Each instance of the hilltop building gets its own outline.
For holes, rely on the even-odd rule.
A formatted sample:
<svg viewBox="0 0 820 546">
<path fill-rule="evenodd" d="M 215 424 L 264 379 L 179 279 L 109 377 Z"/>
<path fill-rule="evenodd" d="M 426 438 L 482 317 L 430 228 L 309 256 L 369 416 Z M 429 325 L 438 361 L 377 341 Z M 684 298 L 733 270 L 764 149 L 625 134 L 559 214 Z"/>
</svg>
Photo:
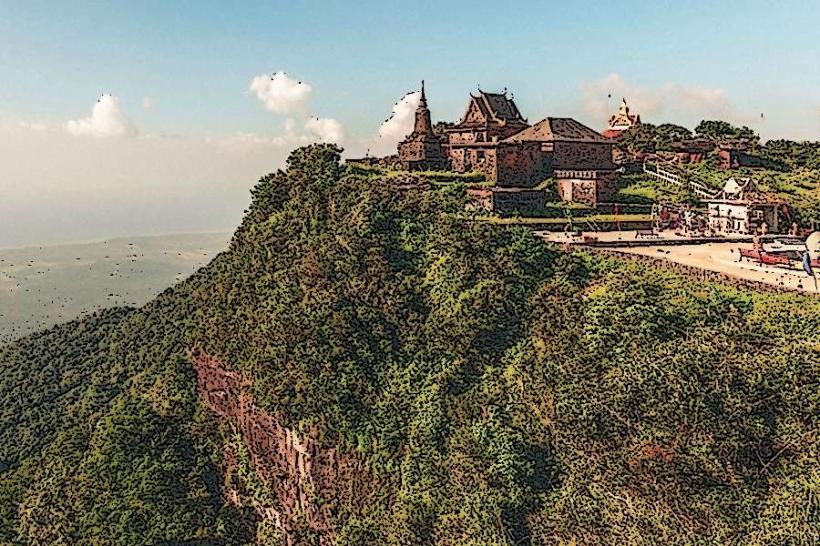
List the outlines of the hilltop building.
<svg viewBox="0 0 820 546">
<path fill-rule="evenodd" d="M 503 93 L 490 93 L 479 91 L 477 97 L 471 94 L 465 113 L 460 121 L 455 125 L 446 129 L 448 148 L 452 169 L 459 172 L 480 171 L 491 177 L 496 165 L 496 149 L 500 141 L 529 127 L 527 120 L 522 117 L 512 98 Z"/>
<path fill-rule="evenodd" d="M 771 195 L 760 191 L 752 180 L 748 178 L 738 180 L 730 178 L 716 197 L 702 201 L 708 206 L 708 216 L 709 224 L 712 230 L 719 233 L 732 233 L 751 234 L 760 230 L 765 222 L 767 232 L 775 233 L 779 232 L 779 211 L 783 205 L 782 201 Z"/>
<path fill-rule="evenodd" d="M 373 165 L 398 166 L 409 171 L 449 169 L 458 172 L 481 172 L 494 187 L 471 195 L 480 207 L 504 210 L 534 211 L 543 208 L 546 198 L 543 182 L 552 178 L 562 199 L 593 204 L 610 197 L 616 190 L 616 173 L 613 161 L 613 141 L 571 118 L 548 117 L 531 126 L 521 114 L 512 97 L 505 93 L 490 93 L 479 90 L 477 95 L 470 94 L 466 110 L 459 123 L 439 126 L 438 135 L 433 126 L 422 81 L 421 96 L 415 115 L 414 129 L 398 146 L 398 155 L 375 161 L 369 158 L 347 161 Z"/>
<path fill-rule="evenodd" d="M 612 194 L 615 189 L 615 173 L 612 158 L 612 142 L 592 129 L 570 118 L 546 118 L 532 127 L 523 117 L 512 98 L 503 93 L 490 93 L 479 91 L 478 95 L 471 95 L 464 115 L 459 123 L 447 129 L 449 154 L 453 170 L 464 172 L 472 170 L 482 172 L 499 188 L 493 200 L 510 204 L 526 199 L 529 209 L 538 197 L 538 191 L 532 188 L 550 177 L 555 178 L 559 193 L 564 200 L 594 203 Z"/>
<path fill-rule="evenodd" d="M 593 203 L 609 198 L 615 191 L 616 173 L 612 158 L 612 141 L 590 128 L 571 118 L 548 117 L 534 125 L 502 141 L 497 147 L 497 166 L 492 175 L 497 185 L 503 187 L 536 185 L 550 177 L 554 179 L 559 194 L 563 200 Z"/>
<path fill-rule="evenodd" d="M 632 114 L 624 97 L 617 113 L 610 117 L 607 129 L 602 133 L 605 138 L 616 138 L 633 126 L 641 123 L 640 114 Z"/>
<path fill-rule="evenodd" d="M 424 83 L 422 80 L 421 89 L 421 97 L 415 113 L 414 131 L 398 144 L 398 157 L 402 168 L 409 171 L 442 170 L 448 168 L 448 161 L 443 149 L 441 139 L 434 133 L 425 93 Z"/>
</svg>

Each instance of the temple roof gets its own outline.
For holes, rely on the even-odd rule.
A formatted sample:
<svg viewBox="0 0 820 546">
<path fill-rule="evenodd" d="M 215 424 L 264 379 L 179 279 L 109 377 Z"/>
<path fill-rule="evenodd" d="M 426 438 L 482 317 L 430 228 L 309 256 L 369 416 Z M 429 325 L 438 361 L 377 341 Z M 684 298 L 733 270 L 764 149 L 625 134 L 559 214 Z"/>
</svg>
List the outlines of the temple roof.
<svg viewBox="0 0 820 546">
<path fill-rule="evenodd" d="M 504 142 L 524 142 L 528 141 L 537 142 L 567 141 L 576 142 L 600 142 L 611 143 L 611 141 L 592 129 L 571 118 L 565 118 L 547 117 L 534 125 L 504 140 Z"/>
<path fill-rule="evenodd" d="M 481 103 L 486 105 L 487 109 L 493 117 L 504 119 L 508 121 L 518 120 L 525 121 L 519 111 L 512 98 L 508 98 L 505 93 L 500 94 L 494 93 L 488 93 L 480 91 Z"/>
<path fill-rule="evenodd" d="M 494 120 L 503 123 L 509 123 L 526 125 L 527 121 L 522 116 L 512 98 L 507 96 L 506 91 L 502 93 L 490 93 L 479 90 L 478 96 L 470 94 L 470 103 L 460 124 L 466 124 L 466 118 L 472 104 L 475 104 L 486 120 Z"/>
</svg>

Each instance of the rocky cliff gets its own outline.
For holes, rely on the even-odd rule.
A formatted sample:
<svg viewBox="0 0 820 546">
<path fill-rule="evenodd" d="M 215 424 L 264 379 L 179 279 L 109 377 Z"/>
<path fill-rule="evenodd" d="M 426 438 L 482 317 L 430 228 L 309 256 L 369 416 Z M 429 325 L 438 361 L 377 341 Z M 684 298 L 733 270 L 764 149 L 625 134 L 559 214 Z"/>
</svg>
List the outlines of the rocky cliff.
<svg viewBox="0 0 820 546">
<path fill-rule="evenodd" d="M 276 498 L 276 505 L 269 506 L 250 498 L 236 486 L 229 487 L 228 498 L 235 503 L 252 505 L 261 516 L 273 522 L 285 534 L 289 546 L 294 542 L 293 536 L 298 525 L 305 525 L 320 537 L 320 544 L 332 545 L 336 530 L 336 508 L 340 502 L 360 502 L 374 493 L 374 479 L 364 459 L 356 455 L 322 447 L 313 439 L 307 436 L 302 437 L 295 431 L 282 425 L 271 415 L 257 407 L 250 396 L 242 392 L 242 379 L 240 375 L 227 369 L 219 360 L 206 354 L 198 348 L 191 350 L 191 359 L 197 375 L 197 390 L 208 408 L 230 423 L 249 453 L 252 469 Z M 236 452 L 228 447 L 223 470 L 230 474 L 236 461 Z"/>
</svg>

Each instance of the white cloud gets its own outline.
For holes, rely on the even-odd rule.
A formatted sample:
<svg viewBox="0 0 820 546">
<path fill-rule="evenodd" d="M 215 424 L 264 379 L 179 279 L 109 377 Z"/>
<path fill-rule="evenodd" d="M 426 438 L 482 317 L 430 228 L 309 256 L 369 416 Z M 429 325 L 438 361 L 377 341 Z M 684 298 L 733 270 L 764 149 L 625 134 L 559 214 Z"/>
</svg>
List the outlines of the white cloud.
<svg viewBox="0 0 820 546">
<path fill-rule="evenodd" d="M 278 71 L 272 75 L 264 74 L 257 75 L 250 81 L 249 92 L 253 93 L 264 105 L 270 111 L 282 114 L 292 114 L 306 111 L 312 92 L 312 88 L 309 84 L 293 79 L 282 71 Z"/>
<path fill-rule="evenodd" d="M 154 108 L 155 102 L 153 98 L 147 96 L 142 99 L 142 105 L 143 109 L 147 110 L 151 110 Z"/>
<path fill-rule="evenodd" d="M 396 153 L 398 143 L 411 133 L 414 127 L 415 115 L 420 99 L 420 92 L 416 91 L 405 94 L 393 107 L 391 114 L 380 126 L 376 135 L 372 140 L 369 147 L 370 155 L 377 156 L 391 155 Z"/>
<path fill-rule="evenodd" d="M 396 139 L 396 144 L 407 136 L 413 130 L 416 111 L 422 95 L 417 91 L 406 94 L 400 101 L 394 104 L 390 117 L 381 124 L 378 131 L 378 135 L 383 138 L 389 138 Z"/>
<path fill-rule="evenodd" d="M 340 122 L 332 118 L 320 118 L 312 117 L 305 122 L 305 130 L 317 138 L 319 142 L 338 144 L 342 143 L 345 137 L 345 133 L 344 128 Z"/>
<path fill-rule="evenodd" d="M 679 104 L 696 112 L 702 112 L 705 117 L 720 117 L 735 118 L 737 115 L 726 91 L 718 88 L 710 88 L 668 84 L 661 87 L 661 93 L 672 98 Z"/>
<path fill-rule="evenodd" d="M 73 135 L 82 136 L 107 137 L 123 137 L 134 136 L 138 133 L 132 122 L 125 117 L 117 98 L 109 94 L 105 94 L 99 98 L 92 110 L 91 116 L 77 120 L 68 121 L 65 126 L 66 130 Z"/>
<path fill-rule="evenodd" d="M 751 123 L 754 117 L 738 112 L 724 89 L 671 83 L 666 83 L 655 88 L 631 84 L 619 74 L 612 73 L 599 80 L 590 82 L 581 82 L 580 87 L 583 112 L 595 120 L 597 124 L 603 126 L 608 119 L 618 108 L 621 98 L 626 98 L 632 112 L 640 114 L 645 121 L 656 123 L 673 122 L 693 127 L 702 119 L 720 119 L 736 123 Z"/>
<path fill-rule="evenodd" d="M 304 120 L 302 129 L 297 131 L 297 121 L 291 117 L 284 122 L 283 133 L 270 138 L 246 133 L 239 133 L 229 138 L 227 145 L 233 147 L 264 146 L 275 146 L 279 147 L 303 145 L 318 142 L 341 144 L 345 138 L 345 130 L 341 122 L 333 118 L 321 118 L 309 115 L 309 103 L 313 88 L 308 83 L 295 80 L 280 70 L 272 75 L 261 74 L 253 78 L 249 86 L 249 92 L 253 93 L 264 105 L 267 109 L 275 113 L 292 115 Z"/>
</svg>

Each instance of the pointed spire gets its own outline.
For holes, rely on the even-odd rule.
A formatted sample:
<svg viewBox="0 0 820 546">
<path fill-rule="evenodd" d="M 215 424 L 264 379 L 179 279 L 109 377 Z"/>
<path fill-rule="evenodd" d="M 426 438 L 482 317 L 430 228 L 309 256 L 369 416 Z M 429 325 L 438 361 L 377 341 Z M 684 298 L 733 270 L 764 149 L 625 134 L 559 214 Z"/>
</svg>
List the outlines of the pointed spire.
<svg viewBox="0 0 820 546">
<path fill-rule="evenodd" d="M 424 80 L 421 81 L 421 94 L 415 115 L 415 121 L 413 134 L 423 134 L 432 135 L 432 125 L 426 99 Z"/>
</svg>

